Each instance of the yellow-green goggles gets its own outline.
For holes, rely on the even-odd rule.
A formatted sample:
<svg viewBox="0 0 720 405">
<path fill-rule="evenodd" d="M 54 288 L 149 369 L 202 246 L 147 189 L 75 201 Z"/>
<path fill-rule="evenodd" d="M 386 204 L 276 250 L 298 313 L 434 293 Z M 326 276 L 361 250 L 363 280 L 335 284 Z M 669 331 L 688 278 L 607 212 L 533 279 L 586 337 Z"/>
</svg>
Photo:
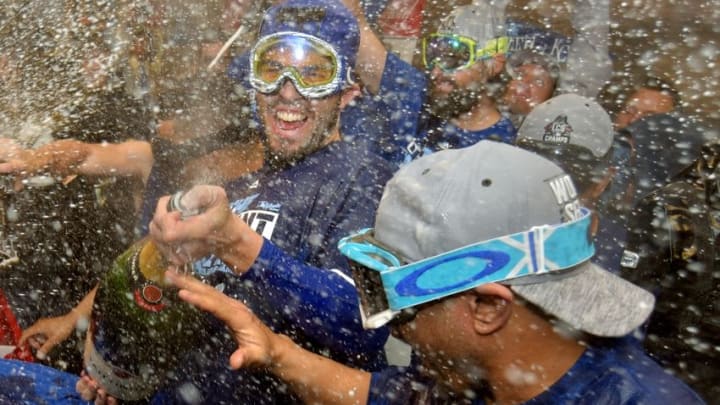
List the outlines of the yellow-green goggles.
<svg viewBox="0 0 720 405">
<path fill-rule="evenodd" d="M 333 47 L 325 41 L 309 35 L 293 32 L 282 32 L 265 37 L 258 42 L 251 52 L 250 59 L 251 63 L 250 82 L 254 89 L 262 93 L 272 93 L 278 90 L 286 78 L 291 80 L 300 94 L 306 97 L 313 98 L 325 97 L 339 90 L 341 81 L 340 73 L 342 70 L 341 61 Z"/>
<path fill-rule="evenodd" d="M 509 38 L 505 36 L 492 39 L 486 42 L 483 48 L 478 48 L 477 42 L 471 38 L 455 34 L 435 33 L 422 38 L 422 56 L 424 65 L 426 69 L 431 70 L 436 66 L 446 72 L 452 72 L 470 67 L 477 61 L 490 58 L 498 54 L 502 54 L 507 52 L 509 48 Z"/>
</svg>

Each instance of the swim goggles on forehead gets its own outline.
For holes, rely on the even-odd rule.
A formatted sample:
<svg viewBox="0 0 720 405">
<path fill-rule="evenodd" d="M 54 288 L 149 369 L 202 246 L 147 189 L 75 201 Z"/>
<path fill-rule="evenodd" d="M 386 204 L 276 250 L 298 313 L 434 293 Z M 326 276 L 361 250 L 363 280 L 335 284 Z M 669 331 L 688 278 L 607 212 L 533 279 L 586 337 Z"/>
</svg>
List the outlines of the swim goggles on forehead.
<svg viewBox="0 0 720 405">
<path fill-rule="evenodd" d="M 260 40 L 252 50 L 250 57 L 251 66 L 250 77 L 250 82 L 254 89 L 262 93 L 272 93 L 278 90 L 287 78 L 291 80 L 299 93 L 305 97 L 312 98 L 319 98 L 327 96 L 337 91 L 341 83 L 342 61 L 333 47 L 325 41 L 306 34 L 291 32 L 282 32 L 267 36 Z"/>
<path fill-rule="evenodd" d="M 509 37 L 500 37 L 492 39 L 486 42 L 482 48 L 479 48 L 478 43 L 471 38 L 453 34 L 435 33 L 427 36 L 422 39 L 422 56 L 424 65 L 429 71 L 436 66 L 446 72 L 452 72 L 470 67 L 477 61 L 490 58 L 498 54 L 502 54 L 507 52 L 509 48 Z"/>
<path fill-rule="evenodd" d="M 364 327 L 370 330 L 385 325 L 396 317 L 409 314 L 407 309 L 470 289 L 483 284 L 513 280 L 525 277 L 527 282 L 533 276 L 571 268 L 588 260 L 594 255 L 595 249 L 590 237 L 591 211 L 581 207 L 581 216 L 576 220 L 560 224 L 534 227 L 529 230 L 477 243 L 415 262 L 410 263 L 397 253 L 384 246 L 372 237 L 372 229 L 366 229 L 341 240 L 338 245 L 341 252 L 349 259 L 356 288 L 360 298 L 360 308 Z"/>
</svg>

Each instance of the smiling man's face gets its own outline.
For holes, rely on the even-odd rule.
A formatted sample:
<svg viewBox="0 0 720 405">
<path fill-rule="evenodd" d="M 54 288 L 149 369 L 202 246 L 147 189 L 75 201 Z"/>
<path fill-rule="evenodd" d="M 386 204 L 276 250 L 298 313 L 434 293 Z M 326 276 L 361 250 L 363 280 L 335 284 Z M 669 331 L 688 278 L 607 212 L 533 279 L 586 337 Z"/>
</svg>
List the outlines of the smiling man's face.
<svg viewBox="0 0 720 405">
<path fill-rule="evenodd" d="M 341 95 L 337 94 L 318 99 L 306 98 L 299 94 L 290 80 L 286 80 L 277 92 L 269 94 L 256 93 L 256 100 L 258 111 L 264 127 L 267 146 L 272 154 L 283 160 L 289 160 L 303 156 L 316 150 L 339 138 L 338 119 L 341 108 Z"/>
<path fill-rule="evenodd" d="M 293 160 L 313 152 L 340 138 L 339 129 L 339 113 L 358 92 L 357 85 L 349 86 L 343 90 L 324 97 L 314 98 L 306 97 L 299 93 L 293 80 L 285 79 L 276 91 L 269 93 L 256 92 L 256 106 L 265 131 L 266 143 L 269 151 L 275 158 L 281 161 Z M 299 58 L 296 49 L 279 47 L 265 55 L 270 61 L 265 63 L 271 68 L 275 64 L 280 67 L 292 66 L 299 72 L 303 72 L 304 77 L 311 77 L 312 73 L 323 71 L 319 69 L 329 62 L 322 55 L 312 52 L 303 52 L 303 57 Z"/>
</svg>

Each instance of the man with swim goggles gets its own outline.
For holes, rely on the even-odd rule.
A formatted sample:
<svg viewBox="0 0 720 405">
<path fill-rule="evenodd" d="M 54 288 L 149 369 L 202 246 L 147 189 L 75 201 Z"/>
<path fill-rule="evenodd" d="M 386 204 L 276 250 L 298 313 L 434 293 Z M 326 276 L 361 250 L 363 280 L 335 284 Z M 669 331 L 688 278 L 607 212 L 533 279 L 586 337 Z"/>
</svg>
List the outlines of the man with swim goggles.
<svg viewBox="0 0 720 405">
<path fill-rule="evenodd" d="M 593 244 L 588 241 L 591 222 L 591 211 L 581 208 L 578 219 L 564 223 L 535 227 L 525 231 L 476 243 L 418 261 L 412 262 L 374 238 L 372 229 L 366 229 L 340 240 L 339 249 L 349 260 L 360 299 L 360 305 L 365 328 L 377 328 L 389 322 L 402 323 L 411 320 L 416 312 L 413 308 L 428 302 L 458 293 L 486 283 L 522 281 L 523 277 L 539 276 L 572 268 L 590 259 L 595 252 Z"/>
<path fill-rule="evenodd" d="M 340 112 L 359 94 L 359 86 L 353 81 L 352 72 L 359 42 L 359 32 L 355 29 L 357 25 L 351 13 L 335 12 L 339 4 L 301 1 L 296 5 L 283 7 L 265 17 L 257 43 L 250 52 L 247 78 L 255 93 L 253 100 L 257 115 L 264 129 L 268 152 L 280 162 L 297 159 L 333 142 L 340 140 L 339 119 Z"/>
<path fill-rule="evenodd" d="M 290 80 L 301 95 L 308 98 L 321 98 L 336 93 L 344 83 L 353 83 L 350 77 L 341 77 L 341 71 L 349 76 L 351 71 L 343 66 L 343 61 L 332 46 L 328 43 L 318 38 L 305 34 L 293 32 L 282 32 L 262 38 L 251 52 L 251 62 L 250 81 L 253 88 L 262 93 L 275 93 L 286 80 Z"/>
<path fill-rule="evenodd" d="M 158 245 L 173 247 L 164 251 L 178 264 L 195 257 L 194 267 L 198 274 L 210 274 L 214 285 L 223 285 L 225 294 L 242 297 L 260 317 L 274 325 L 280 331 L 296 337 L 303 346 L 342 363 L 366 369 L 378 369 L 386 364 L 384 345 L 390 332 L 386 329 L 364 330 L 356 304 L 357 298 L 347 262 L 336 250 L 337 241 L 351 231 L 369 226 L 381 192 L 380 186 L 392 176 L 392 168 L 383 160 L 367 153 L 363 145 L 344 141 L 340 135 L 339 114 L 359 90 L 349 79 L 359 42 L 359 30 L 352 13 L 336 0 L 288 0 L 272 7 L 265 13 L 256 44 L 249 53 L 237 58 L 232 64 L 243 77 L 232 77 L 252 84 L 250 95 L 255 103 L 259 137 L 263 140 L 266 153 L 260 169 L 224 182 L 223 187 L 197 186 L 183 195 L 181 204 L 200 213 L 191 220 L 180 220 L 166 209 L 167 197 L 160 197 L 150 227 L 151 234 Z M 268 398 L 277 403 L 298 403 L 282 385 L 255 372 L 248 376 L 231 374 L 222 362 L 213 362 L 215 353 L 205 353 L 214 346 L 203 345 L 189 354 L 181 377 L 169 385 L 173 395 L 185 386 L 198 386 L 196 398 L 205 403 L 261 403 Z M 212 374 L 217 384 L 199 383 Z"/>
<path fill-rule="evenodd" d="M 441 19 L 436 32 L 422 38 L 421 51 L 424 69 L 420 70 L 387 51 L 380 39 L 367 27 L 361 28 L 361 44 L 358 54 L 358 74 L 363 84 L 375 97 L 377 105 L 376 110 L 386 112 L 390 130 L 381 133 L 384 138 L 375 143 L 382 146 L 376 153 L 398 164 L 404 164 L 417 157 L 440 150 L 468 147 L 486 138 L 508 143 L 514 142 L 516 131 L 510 120 L 502 116 L 487 85 L 503 71 L 509 40 L 505 32 L 502 11 L 485 1 L 476 4 L 454 7 L 450 14 Z M 358 16 L 362 26 L 365 18 Z"/>
<path fill-rule="evenodd" d="M 483 44 L 479 44 L 472 38 L 460 35 L 445 33 L 435 33 L 427 36 L 422 39 L 422 59 L 425 67 L 429 72 L 436 66 L 447 73 L 453 73 L 459 70 L 466 69 L 470 67 L 478 61 L 490 59 L 497 55 L 503 54 L 507 52 L 509 44 L 509 38 L 504 36 L 491 39 Z"/>
</svg>

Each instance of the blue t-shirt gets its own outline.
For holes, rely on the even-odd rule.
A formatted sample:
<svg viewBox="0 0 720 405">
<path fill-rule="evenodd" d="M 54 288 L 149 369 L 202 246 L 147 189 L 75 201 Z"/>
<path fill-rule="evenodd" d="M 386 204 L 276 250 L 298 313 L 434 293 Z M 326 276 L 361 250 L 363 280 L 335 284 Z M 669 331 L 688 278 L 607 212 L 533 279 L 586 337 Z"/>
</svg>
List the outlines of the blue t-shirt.
<svg viewBox="0 0 720 405">
<path fill-rule="evenodd" d="M 514 143 L 516 136 L 516 131 L 511 121 L 507 117 L 503 117 L 490 127 L 479 130 L 466 130 L 458 127 L 449 122 L 440 120 L 436 118 L 429 120 L 430 124 L 424 129 L 416 140 L 412 141 L 405 147 L 404 156 L 404 164 L 414 159 L 421 156 L 430 154 L 438 151 L 468 147 L 482 140 L 493 140 L 510 144 Z"/>
<path fill-rule="evenodd" d="M 372 226 L 375 213 L 384 185 L 392 174 L 390 165 L 364 148 L 340 141 L 334 143 L 283 169 L 264 168 L 224 184 L 233 211 L 265 239 L 259 256 L 251 268 L 242 276 L 233 275 L 226 265 L 217 258 L 207 257 L 195 263 L 195 270 L 215 285 L 222 285 L 225 293 L 246 303 L 254 313 L 278 333 L 286 334 L 303 347 L 349 365 L 369 370 L 385 368 L 384 344 L 388 336 L 388 329 L 364 330 L 361 321 L 356 290 L 351 282 L 347 260 L 337 249 L 339 239 L 359 229 Z M 155 397 L 154 402 L 190 402 L 187 392 L 208 403 L 228 402 L 237 403 L 281 403 L 293 400 L 287 397 L 289 389 L 274 377 L 261 371 L 232 371 L 227 368 L 227 358 L 237 346 L 229 335 L 215 332 L 208 339 L 208 344 L 189 354 L 187 362 L 177 374 L 170 387 Z M 216 322 L 217 329 L 224 331 L 224 326 Z"/>
<path fill-rule="evenodd" d="M 606 339 L 589 346 L 575 364 L 567 371 L 563 377 L 541 394 L 525 403 L 529 405 L 556 404 L 618 404 L 704 404 L 703 400 L 683 382 L 667 373 L 640 349 L 626 339 Z M 423 403 L 428 404 L 438 404 L 447 403 L 447 399 L 433 398 L 433 384 L 426 379 L 417 377 L 408 369 L 394 367 L 372 375 L 368 404 L 374 405 Z M 483 404 L 482 399 L 476 399 L 473 404 Z M 418 401 L 429 399 L 428 403 Z"/>
<path fill-rule="evenodd" d="M 427 101 L 428 79 L 424 73 L 401 59 L 389 51 L 386 61 L 378 93 L 374 96 L 366 95 L 356 102 L 359 106 L 357 112 L 349 111 L 341 118 L 345 126 L 352 127 L 352 121 L 363 119 L 362 114 L 369 112 L 374 115 L 382 114 L 385 121 L 384 125 L 376 119 L 370 120 L 376 130 L 368 132 L 376 137 L 369 140 L 370 148 L 377 154 L 389 161 L 398 165 L 405 163 L 423 154 L 445 149 L 466 147 L 474 144 L 483 139 L 496 139 L 503 142 L 513 143 L 517 132 L 509 119 L 503 118 L 491 127 L 484 130 L 468 131 L 461 129 L 451 123 L 431 116 L 424 112 L 424 106 Z"/>
</svg>

